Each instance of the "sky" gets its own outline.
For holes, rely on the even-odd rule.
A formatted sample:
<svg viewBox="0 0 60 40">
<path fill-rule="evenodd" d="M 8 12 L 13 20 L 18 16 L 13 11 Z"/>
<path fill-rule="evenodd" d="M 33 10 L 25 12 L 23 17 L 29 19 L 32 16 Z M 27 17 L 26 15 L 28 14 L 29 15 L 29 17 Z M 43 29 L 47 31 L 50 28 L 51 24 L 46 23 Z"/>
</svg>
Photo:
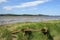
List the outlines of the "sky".
<svg viewBox="0 0 60 40">
<path fill-rule="evenodd" d="M 38 14 L 51 15 L 60 15 L 60 0 L 0 0 L 0 14 L 34 14 L 34 15 Z"/>
</svg>

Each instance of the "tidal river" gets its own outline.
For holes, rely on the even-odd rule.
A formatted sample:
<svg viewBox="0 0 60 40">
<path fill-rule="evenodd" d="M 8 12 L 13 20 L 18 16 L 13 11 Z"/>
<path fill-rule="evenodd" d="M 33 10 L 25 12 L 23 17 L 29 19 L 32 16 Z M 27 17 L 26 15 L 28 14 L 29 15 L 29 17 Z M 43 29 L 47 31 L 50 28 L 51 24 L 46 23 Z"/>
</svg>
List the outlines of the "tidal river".
<svg viewBox="0 0 60 40">
<path fill-rule="evenodd" d="M 51 20 L 60 20 L 60 19 L 59 15 L 58 17 L 52 16 L 0 16 L 0 25 L 5 24 L 11 23 L 24 22 L 38 22 Z"/>
</svg>

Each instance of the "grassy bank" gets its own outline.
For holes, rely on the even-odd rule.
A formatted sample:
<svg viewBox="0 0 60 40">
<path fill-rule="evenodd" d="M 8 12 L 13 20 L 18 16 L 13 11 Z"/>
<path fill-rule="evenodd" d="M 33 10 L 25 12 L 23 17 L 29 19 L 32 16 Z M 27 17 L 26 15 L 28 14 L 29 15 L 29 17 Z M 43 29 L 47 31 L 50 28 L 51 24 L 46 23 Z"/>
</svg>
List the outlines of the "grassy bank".
<svg viewBox="0 0 60 40">
<path fill-rule="evenodd" d="M 27 40 L 27 37 L 22 35 L 25 33 L 23 32 L 18 32 L 14 34 L 11 33 L 19 30 L 20 30 L 24 28 L 24 29 L 28 27 L 29 28 L 34 30 L 38 30 L 44 27 L 47 27 L 49 29 L 49 33 L 51 37 L 55 40 L 60 40 L 60 20 L 56 20 L 52 21 L 42 22 L 26 22 L 13 24 L 3 25 L 0 26 L 0 40 Z M 32 34 L 29 40 L 52 40 L 48 35 L 48 37 L 43 35 L 41 31 L 35 31 L 37 32 L 32 31 Z"/>
</svg>

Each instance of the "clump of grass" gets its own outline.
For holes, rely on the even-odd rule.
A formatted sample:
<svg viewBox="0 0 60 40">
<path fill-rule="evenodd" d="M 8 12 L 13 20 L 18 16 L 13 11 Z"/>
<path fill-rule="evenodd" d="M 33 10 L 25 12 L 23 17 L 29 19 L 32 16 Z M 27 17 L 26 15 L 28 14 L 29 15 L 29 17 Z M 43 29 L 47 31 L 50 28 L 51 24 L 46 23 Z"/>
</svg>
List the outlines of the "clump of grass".
<svg viewBox="0 0 60 40">
<path fill-rule="evenodd" d="M 12 36 L 11 33 L 7 28 L 3 27 L 2 27 L 0 31 L 1 32 L 0 36 L 1 34 L 0 38 L 4 39 L 5 40 L 12 40 Z"/>
</svg>

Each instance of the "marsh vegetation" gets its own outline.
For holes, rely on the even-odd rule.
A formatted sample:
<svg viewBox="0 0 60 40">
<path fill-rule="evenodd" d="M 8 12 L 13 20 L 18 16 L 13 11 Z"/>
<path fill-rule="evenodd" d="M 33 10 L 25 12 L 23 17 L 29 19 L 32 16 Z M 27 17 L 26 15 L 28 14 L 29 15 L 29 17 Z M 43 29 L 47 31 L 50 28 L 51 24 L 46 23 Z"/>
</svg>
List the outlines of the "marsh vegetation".
<svg viewBox="0 0 60 40">
<path fill-rule="evenodd" d="M 53 21 L 39 22 L 21 22 L 13 24 L 1 25 L 0 28 L 0 40 L 60 40 L 60 20 L 53 20 Z M 40 30 L 41 28 L 46 27 L 50 30 L 49 31 L 47 35 L 42 35 L 44 34 L 40 31 L 33 31 L 29 32 L 32 34 L 30 35 L 26 34 L 25 36 L 25 32 L 22 32 L 18 30 L 25 29 L 28 27 L 30 29 L 36 30 Z"/>
</svg>

